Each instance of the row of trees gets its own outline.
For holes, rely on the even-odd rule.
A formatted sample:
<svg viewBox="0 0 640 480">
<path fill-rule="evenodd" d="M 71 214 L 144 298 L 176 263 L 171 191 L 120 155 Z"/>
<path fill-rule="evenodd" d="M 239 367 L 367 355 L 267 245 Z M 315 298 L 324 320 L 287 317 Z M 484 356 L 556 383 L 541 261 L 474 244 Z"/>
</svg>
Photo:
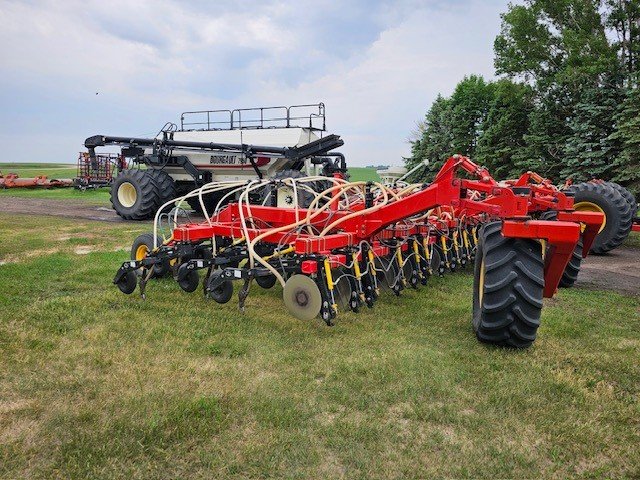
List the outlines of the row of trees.
<svg viewBox="0 0 640 480">
<path fill-rule="evenodd" d="M 498 178 L 511 177 L 527 170 L 534 170 L 557 181 L 567 178 L 582 180 L 595 177 L 614 180 L 638 192 L 640 184 L 640 4 L 637 0 L 526 0 L 524 5 L 510 5 L 508 11 L 502 15 L 502 28 L 494 43 L 496 73 L 501 76 L 500 80 L 489 82 L 476 75 L 467 76 L 458 84 L 450 97 L 438 96 L 421 123 L 412 142 L 412 157 L 406 161 L 409 168 L 425 158 L 431 160 L 430 170 L 437 171 L 445 158 L 456 152 L 468 155 L 487 167 Z"/>
</svg>

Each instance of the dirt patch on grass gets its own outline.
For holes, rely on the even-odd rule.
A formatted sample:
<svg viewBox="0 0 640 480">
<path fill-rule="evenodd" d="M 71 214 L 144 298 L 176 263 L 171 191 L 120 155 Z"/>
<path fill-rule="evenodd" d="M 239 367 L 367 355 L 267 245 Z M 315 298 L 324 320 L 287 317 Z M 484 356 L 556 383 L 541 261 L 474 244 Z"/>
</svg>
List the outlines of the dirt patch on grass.
<svg viewBox="0 0 640 480">
<path fill-rule="evenodd" d="M 4 257 L 1 262 L 2 265 L 9 263 L 16 263 L 26 259 L 43 256 L 51 255 L 60 252 L 60 248 L 51 248 L 49 249 L 40 249 L 27 251 L 20 254 L 11 254 Z"/>
<path fill-rule="evenodd" d="M 604 290 L 612 290 L 618 292 L 640 296 L 640 249 L 621 246 L 605 255 L 589 255 L 583 262 L 576 286 Z"/>
<path fill-rule="evenodd" d="M 67 200 L 62 200 L 33 198 L 3 197 L 0 207 L 0 212 L 25 214 L 34 215 L 50 215 L 71 218 L 77 218 L 113 222 L 126 222 L 121 218 L 113 210 L 108 208 L 94 205 L 89 205 Z"/>
<path fill-rule="evenodd" d="M 72 200 L 61 200 L 44 198 L 2 197 L 2 202 L 0 202 L 0 212 L 18 214 L 55 216 L 111 222 L 136 224 L 142 222 L 132 221 L 127 221 L 118 216 L 115 211 L 111 208 L 103 206 L 86 204 Z M 202 221 L 202 217 L 192 212 L 189 218 L 194 221 Z"/>
</svg>

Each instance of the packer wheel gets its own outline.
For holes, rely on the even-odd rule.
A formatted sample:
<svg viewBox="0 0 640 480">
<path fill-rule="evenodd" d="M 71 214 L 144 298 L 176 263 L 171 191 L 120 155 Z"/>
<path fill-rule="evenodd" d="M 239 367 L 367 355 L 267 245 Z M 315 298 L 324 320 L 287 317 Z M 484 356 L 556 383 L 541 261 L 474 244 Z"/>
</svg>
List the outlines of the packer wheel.
<svg viewBox="0 0 640 480">
<path fill-rule="evenodd" d="M 277 280 L 275 276 L 276 275 L 270 275 L 266 276 L 256 276 L 255 278 L 256 282 L 261 288 L 265 289 L 269 289 L 271 288 L 276 284 Z"/>
<path fill-rule="evenodd" d="M 137 277 L 134 271 L 128 271 L 122 278 L 117 284 L 117 285 L 121 292 L 128 295 L 134 292 L 136 288 L 137 284 Z"/>
<path fill-rule="evenodd" d="M 178 283 L 181 289 L 185 291 L 190 293 L 194 291 L 198 288 L 199 282 L 199 276 L 196 270 L 190 270 L 183 279 L 179 280 Z"/>
<path fill-rule="evenodd" d="M 225 304 L 229 302 L 233 295 L 233 283 L 229 280 L 224 280 L 220 285 L 215 288 L 211 288 L 213 281 L 222 274 L 222 270 L 217 270 L 212 272 L 208 279 L 207 284 L 207 296 L 215 301 L 220 304 Z"/>
</svg>

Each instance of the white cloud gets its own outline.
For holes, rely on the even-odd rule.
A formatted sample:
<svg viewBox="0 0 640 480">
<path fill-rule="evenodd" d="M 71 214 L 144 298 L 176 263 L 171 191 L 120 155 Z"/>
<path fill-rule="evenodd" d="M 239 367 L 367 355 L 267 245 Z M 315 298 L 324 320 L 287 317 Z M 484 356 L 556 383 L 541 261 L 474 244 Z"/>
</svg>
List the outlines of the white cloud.
<svg viewBox="0 0 640 480">
<path fill-rule="evenodd" d="M 176 120 L 179 111 L 207 108 L 226 108 L 325 101 L 330 129 L 344 137 L 349 162 L 354 165 L 397 163 L 410 152 L 405 138 L 439 92 L 448 94 L 466 73 L 492 74 L 492 42 L 499 29 L 499 12 L 506 10 L 506 2 L 391 2 L 386 4 L 310 2 L 207 2 L 193 3 L 165 0 L 133 2 L 70 1 L 32 4 L 5 1 L 0 4 L 2 55 L 0 84 L 4 107 L 0 117 L 3 145 L 12 145 L 12 133 L 24 138 L 58 134 L 63 139 L 78 138 L 72 145 L 57 140 L 53 153 L 58 161 L 72 161 L 83 138 L 94 133 L 135 134 L 155 131 L 167 120 Z M 34 140 L 28 154 L 17 145 L 4 148 L 9 160 L 33 160 L 46 152 L 50 160 L 51 148 Z M 33 110 L 42 118 L 41 122 L 28 121 Z"/>
</svg>

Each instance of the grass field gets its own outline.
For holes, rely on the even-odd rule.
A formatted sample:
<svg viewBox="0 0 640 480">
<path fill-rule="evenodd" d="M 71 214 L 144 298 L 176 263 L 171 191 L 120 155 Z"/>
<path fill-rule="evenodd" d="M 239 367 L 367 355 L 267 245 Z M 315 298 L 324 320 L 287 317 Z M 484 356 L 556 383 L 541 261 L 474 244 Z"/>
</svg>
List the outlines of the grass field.
<svg viewBox="0 0 640 480">
<path fill-rule="evenodd" d="M 435 279 L 419 291 L 405 291 L 400 299 L 386 295 L 374 307 L 359 314 L 341 313 L 332 329 L 317 321 L 302 323 L 284 312 L 279 286 L 265 292 L 254 286 L 243 315 L 233 301 L 223 306 L 183 292 L 169 279 L 150 284 L 145 302 L 137 296 L 124 296 L 110 283 L 132 240 L 146 227 L 0 214 L 0 478 L 455 478 L 640 477 L 639 383 L 640 375 L 640 299 L 605 292 L 571 289 L 546 302 L 538 340 L 532 349 L 517 352 L 487 347 L 477 342 L 470 331 L 471 275 L 457 274 Z"/>
<path fill-rule="evenodd" d="M 371 168 L 361 167 L 349 167 L 350 181 L 380 181 L 380 178 L 378 174 L 375 169 Z"/>
<path fill-rule="evenodd" d="M 14 189 L 0 190 L 0 200 L 3 196 L 14 197 L 19 197 L 53 199 L 68 199 L 88 203 L 109 206 L 109 188 L 104 188 L 82 192 L 71 188 L 45 189 L 37 189 Z M 30 163 L 26 164 L 14 163 L 0 163 L 0 172 L 6 174 L 11 172 L 16 173 L 23 177 L 32 177 L 38 175 L 47 175 L 51 178 L 72 178 L 76 176 L 76 166 L 56 164 L 44 164 Z M 373 168 L 355 167 L 349 169 L 352 181 L 368 181 L 372 180 L 379 181 L 379 177 Z"/>
<path fill-rule="evenodd" d="M 109 199 L 109 191 L 107 188 L 97 189 L 91 189 L 83 192 L 72 188 L 54 188 L 50 189 L 34 188 L 15 188 L 4 190 L 0 189 L 0 199 L 3 197 L 18 197 L 51 199 L 72 200 L 92 204 L 110 206 Z M 0 163 L 0 170 L 3 174 L 16 173 L 22 177 L 33 177 L 39 175 L 46 175 L 50 178 L 72 178 L 76 177 L 77 171 L 75 165 L 36 163 Z"/>
<path fill-rule="evenodd" d="M 0 171 L 2 174 L 15 173 L 22 177 L 33 177 L 39 175 L 46 175 L 50 178 L 74 178 L 77 174 L 77 169 L 75 165 L 69 164 L 41 163 L 0 163 Z"/>
</svg>

